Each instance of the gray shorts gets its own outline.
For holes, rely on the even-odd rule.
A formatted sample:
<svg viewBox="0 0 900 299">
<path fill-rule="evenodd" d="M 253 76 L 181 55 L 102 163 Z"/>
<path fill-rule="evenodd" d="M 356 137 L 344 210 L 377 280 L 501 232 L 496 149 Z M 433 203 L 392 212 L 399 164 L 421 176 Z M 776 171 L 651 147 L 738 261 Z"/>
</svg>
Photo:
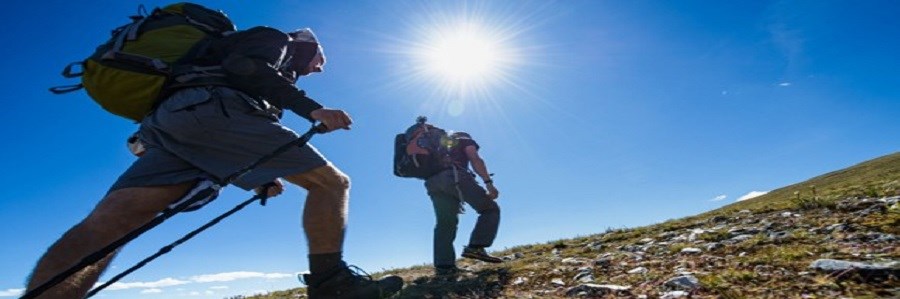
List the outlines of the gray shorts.
<svg viewBox="0 0 900 299">
<path fill-rule="evenodd" d="M 182 89 L 171 96 L 141 122 L 139 135 L 147 151 L 125 171 L 111 187 L 110 191 L 124 188 L 169 185 L 199 180 L 204 178 L 218 181 L 272 152 L 277 148 L 298 138 L 298 134 L 279 123 L 279 110 L 238 91 L 227 87 L 208 86 Z M 327 164 L 327 160 L 311 145 L 293 148 L 257 167 L 233 183 L 243 189 L 248 190 L 284 176 L 302 173 Z"/>
</svg>

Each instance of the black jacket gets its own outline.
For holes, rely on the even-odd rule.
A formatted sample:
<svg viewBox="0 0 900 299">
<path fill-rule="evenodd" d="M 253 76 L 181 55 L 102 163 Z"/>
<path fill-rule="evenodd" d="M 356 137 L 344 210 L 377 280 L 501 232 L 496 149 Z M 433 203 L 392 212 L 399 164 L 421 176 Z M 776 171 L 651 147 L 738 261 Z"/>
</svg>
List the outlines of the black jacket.
<svg viewBox="0 0 900 299">
<path fill-rule="evenodd" d="M 314 100 L 306 96 L 305 92 L 297 88 L 293 79 L 283 76 L 279 71 L 290 59 L 290 39 L 288 35 L 276 29 L 265 27 L 255 27 L 250 29 L 233 33 L 223 38 L 213 40 L 199 56 L 197 65 L 214 65 L 221 64 L 225 73 L 225 85 L 235 88 L 252 96 L 260 98 L 279 108 L 291 110 L 298 115 L 312 121 L 310 114 L 314 110 L 324 107 Z"/>
</svg>

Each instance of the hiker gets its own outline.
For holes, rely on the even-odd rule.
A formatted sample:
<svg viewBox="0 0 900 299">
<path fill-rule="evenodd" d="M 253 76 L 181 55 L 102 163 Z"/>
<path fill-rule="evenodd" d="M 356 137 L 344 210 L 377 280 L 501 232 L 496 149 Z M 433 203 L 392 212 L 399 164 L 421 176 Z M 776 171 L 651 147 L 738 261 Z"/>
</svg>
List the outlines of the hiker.
<svg viewBox="0 0 900 299">
<path fill-rule="evenodd" d="M 346 111 L 323 107 L 294 85 L 300 77 L 323 71 L 325 56 L 319 41 L 310 29 L 302 29 L 287 33 L 267 27 L 256 27 L 213 40 L 197 57 L 197 65 L 221 65 L 223 76 L 203 77 L 173 85 L 170 95 L 160 102 L 140 123 L 139 136 L 143 148 L 138 158 L 115 182 L 104 197 L 82 221 L 70 229 L 50 247 L 38 262 L 30 278 L 28 290 L 35 288 L 85 257 L 151 220 L 201 182 L 225 177 L 281 146 L 297 139 L 299 135 L 281 124 L 282 111 L 286 109 L 310 121 L 324 124 L 326 132 L 351 128 L 352 120 Z M 268 189 L 268 195 L 278 195 L 283 189 L 279 178 L 308 190 L 303 213 L 303 226 L 308 242 L 309 274 L 303 276 L 309 298 L 383 298 L 402 289 L 403 281 L 397 275 L 374 280 L 343 261 L 342 252 L 347 216 L 350 179 L 311 145 L 292 148 L 256 168 L 233 183 L 248 191 L 271 182 L 275 186 Z M 38 298 L 83 298 L 116 254 L 112 253 L 93 265 L 85 268 L 44 293 Z"/>
<path fill-rule="evenodd" d="M 449 135 L 449 148 L 447 154 L 450 163 L 442 170 L 425 178 L 425 186 L 432 201 L 436 218 L 433 240 L 433 259 L 436 275 L 453 275 L 461 271 L 456 266 L 456 255 L 453 244 L 457 234 L 458 216 L 463 210 L 463 203 L 468 203 L 479 215 L 468 243 L 463 249 L 461 256 L 490 263 L 501 263 L 501 259 L 487 253 L 485 248 L 490 247 L 495 239 L 499 226 L 500 210 L 496 200 L 500 194 L 494 184 L 485 162 L 478 153 L 480 146 L 467 132 L 456 132 Z M 420 134 L 437 128 L 421 119 L 408 129 L 406 135 L 414 139 Z M 480 177 L 485 186 L 484 188 L 476 181 L 475 176 Z"/>
</svg>

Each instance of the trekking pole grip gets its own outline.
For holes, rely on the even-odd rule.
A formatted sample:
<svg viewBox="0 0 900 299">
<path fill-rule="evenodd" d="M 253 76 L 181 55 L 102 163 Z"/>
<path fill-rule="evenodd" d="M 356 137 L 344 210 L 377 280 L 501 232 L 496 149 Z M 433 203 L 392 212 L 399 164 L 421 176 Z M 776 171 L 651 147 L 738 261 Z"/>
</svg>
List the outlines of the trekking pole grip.
<svg viewBox="0 0 900 299">
<path fill-rule="evenodd" d="M 314 124 L 312 130 L 313 131 L 316 133 L 325 133 L 328 131 L 328 127 L 323 123 L 317 123 L 319 124 Z"/>
</svg>

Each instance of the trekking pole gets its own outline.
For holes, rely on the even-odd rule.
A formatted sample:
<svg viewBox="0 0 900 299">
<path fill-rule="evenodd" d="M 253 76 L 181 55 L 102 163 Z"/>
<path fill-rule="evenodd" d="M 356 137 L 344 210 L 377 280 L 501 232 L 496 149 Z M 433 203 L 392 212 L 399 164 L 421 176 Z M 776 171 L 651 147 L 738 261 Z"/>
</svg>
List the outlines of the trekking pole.
<svg viewBox="0 0 900 299">
<path fill-rule="evenodd" d="M 25 293 L 20 299 L 28 299 L 35 298 L 72 275 L 86 267 L 94 264 L 127 243 L 135 239 L 145 232 L 157 226 L 172 216 L 182 211 L 191 205 L 209 196 L 216 190 L 228 185 L 260 165 L 267 162 L 276 156 L 295 146 L 302 147 L 317 133 L 324 133 L 327 129 L 325 125 L 320 123 L 293 141 L 283 145 L 271 153 L 262 157 L 250 164 L 226 177 L 212 186 L 199 192 L 189 199 L 164 212 L 147 223 L 123 236 L 119 239 L 80 260 L 77 264 L 58 274 L 37 287 Z M 259 198 L 255 196 L 252 200 L 248 200 L 247 204 Z M 226 217 L 234 213 L 230 213 L 222 214 Z M 234 212 L 243 208 L 239 205 Z M 209 227 L 205 227 L 199 230 L 204 230 Z"/>
<path fill-rule="evenodd" d="M 156 253 L 135 264 L 135 265 L 112 278 L 108 281 L 101 285 L 96 287 L 88 292 L 85 298 L 90 298 L 107 287 L 117 282 L 121 279 L 159 257 L 169 252 L 175 247 L 187 241 L 202 232 L 218 223 L 222 220 L 237 212 L 253 202 L 257 200 L 265 201 L 268 197 L 267 193 L 270 187 L 264 187 L 261 193 L 241 203 L 230 210 L 217 217 L 172 243 L 159 249 Z"/>
</svg>

